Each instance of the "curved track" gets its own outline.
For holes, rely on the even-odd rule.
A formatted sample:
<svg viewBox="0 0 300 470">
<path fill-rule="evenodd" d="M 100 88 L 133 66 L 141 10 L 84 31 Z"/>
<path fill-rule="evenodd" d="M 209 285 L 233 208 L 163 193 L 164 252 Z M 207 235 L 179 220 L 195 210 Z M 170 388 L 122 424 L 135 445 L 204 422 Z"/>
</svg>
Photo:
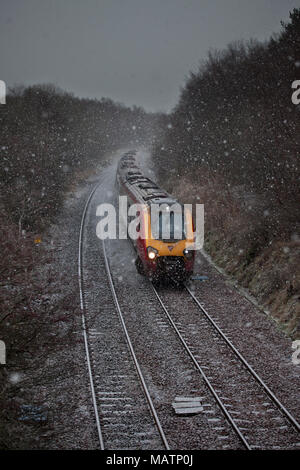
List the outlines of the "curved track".
<svg viewBox="0 0 300 470">
<path fill-rule="evenodd" d="M 251 448 L 247 440 L 241 431 L 232 418 L 230 414 L 227 410 L 221 399 L 203 370 L 198 361 L 193 354 L 190 348 L 180 332 L 162 300 L 158 293 L 157 289 L 152 285 L 154 291 L 158 299 L 171 324 L 183 345 L 193 362 L 196 367 L 200 373 L 209 389 L 220 407 L 222 411 L 237 435 L 242 442 L 246 449 L 250 450 Z"/>
<path fill-rule="evenodd" d="M 86 314 L 84 301 L 83 286 L 83 277 L 82 258 L 83 236 L 83 229 L 87 211 L 90 202 L 94 194 L 98 187 L 98 185 L 96 185 L 91 192 L 86 202 L 82 215 L 79 236 L 78 259 L 78 276 L 80 299 L 80 306 L 82 314 L 82 324 L 86 357 L 91 391 L 97 429 L 98 438 L 101 451 L 104 450 L 104 445 L 98 410 L 94 383 L 91 365 L 91 360 L 89 351 L 88 342 L 86 322 Z"/>
<path fill-rule="evenodd" d="M 172 327 L 198 370 L 226 418 L 241 441 L 247 450 L 260 447 L 253 437 L 251 431 L 251 424 L 255 426 L 255 423 L 249 423 L 246 429 L 243 423 L 249 421 L 246 419 L 241 419 L 240 411 L 234 411 L 234 407 L 230 402 L 225 403 L 221 396 L 224 392 L 224 388 L 217 382 L 212 369 L 208 368 L 208 363 L 203 362 L 203 348 L 201 349 L 188 330 L 180 321 L 180 319 L 175 320 L 166 305 L 166 301 L 173 295 L 169 292 L 167 300 L 163 300 L 156 287 L 152 285 L 153 290 Z M 292 415 L 285 407 L 269 388 L 219 327 L 186 284 L 185 288 L 191 298 L 201 312 L 205 317 L 221 339 L 234 355 L 239 363 L 241 377 L 246 369 L 250 377 L 254 379 L 264 393 L 261 397 L 257 391 L 254 395 L 257 400 L 257 404 L 252 398 L 244 401 L 249 405 L 253 407 L 258 406 L 258 402 L 263 402 L 267 395 L 280 414 L 290 424 L 289 435 L 294 434 L 292 448 L 299 446 L 299 440 L 300 425 Z M 215 341 L 217 338 L 213 336 L 211 329 L 206 330 Z M 282 436 L 280 436 L 282 449 L 287 443 L 282 441 Z M 246 387 L 251 385 L 249 381 L 243 384 Z M 284 428 L 288 426 L 278 426 L 278 431 Z M 205 329 L 202 323 L 200 327 L 203 332 Z M 273 420 L 280 419 L 278 416 L 272 418 Z M 238 419 L 232 414 L 233 413 L 238 414 Z M 175 311 L 175 300 L 172 307 Z M 237 366 L 232 363 L 232 369 Z M 225 354 L 221 356 L 226 360 Z M 213 343 L 211 343 L 212 347 L 211 351 L 213 351 Z M 213 385 L 215 381 L 218 385 Z M 276 427 L 272 432 L 276 432 Z M 247 394 L 247 388 L 244 393 Z"/>
<path fill-rule="evenodd" d="M 140 418 L 132 418 L 138 407 L 142 416 L 148 416 L 147 424 L 138 429 L 128 448 L 143 448 L 138 436 L 148 434 L 158 448 L 170 449 L 165 433 L 152 399 L 143 374 L 133 344 L 133 328 L 129 334 L 122 310 L 126 311 L 128 302 L 121 307 L 115 287 L 104 240 L 100 245 L 99 240 L 91 242 L 93 249 L 84 265 L 83 250 L 88 241 L 85 237 L 85 227 L 88 211 L 99 185 L 96 185 L 89 195 L 84 208 L 80 225 L 78 259 L 78 273 L 83 334 L 88 372 L 97 432 L 97 437 L 100 449 L 113 448 L 117 441 L 112 438 L 109 444 L 109 436 L 115 426 L 116 434 L 121 433 L 120 429 L 128 431 L 128 421 L 121 421 L 117 416 L 130 413 L 130 435 L 135 434 L 134 427 Z M 196 369 L 206 385 L 232 431 L 246 449 L 269 448 L 299 448 L 299 437 L 300 425 L 233 344 L 186 284 L 186 292 L 159 291 L 152 285 L 154 294 L 148 298 L 149 306 L 156 298 L 168 320 L 169 328 L 180 341 Z M 88 286 L 92 271 L 87 268 L 92 258 L 95 264 L 94 272 L 101 273 L 101 278 L 94 282 L 95 290 L 101 290 L 97 286 L 101 285 L 102 302 L 107 310 L 108 323 L 103 325 L 108 333 L 116 329 L 117 342 L 106 352 L 107 343 L 94 339 L 96 335 L 103 335 L 102 326 L 99 322 L 99 311 L 95 311 L 93 320 L 90 311 L 95 303 L 95 299 L 88 301 Z M 104 353 L 109 360 L 114 356 L 115 370 L 108 368 L 109 380 L 105 383 L 105 374 L 100 365 Z M 186 313 L 185 322 L 180 317 L 180 306 Z M 224 369 L 223 374 L 218 374 L 218 367 Z M 226 384 L 226 372 L 229 376 L 228 381 L 233 383 Z M 122 448 L 127 448 L 125 437 Z M 216 362 L 209 355 L 216 355 Z M 237 387 L 230 391 L 230 385 Z M 115 375 L 120 365 L 119 375 Z M 174 343 L 172 351 L 177 350 Z M 98 323 L 95 329 L 95 318 Z M 146 283 L 142 289 L 150 285 Z"/>
<path fill-rule="evenodd" d="M 87 319 L 88 311 L 85 300 L 85 295 L 83 269 L 83 258 L 84 228 L 87 211 L 94 195 L 99 185 L 96 185 L 90 194 L 87 200 L 82 214 L 79 237 L 78 262 L 78 274 L 80 298 L 80 303 L 82 314 L 82 324 L 86 358 L 93 406 L 97 430 L 97 434 L 100 448 L 102 451 L 106 448 L 103 436 L 103 426 L 101 423 L 99 407 L 102 398 L 97 397 L 97 382 L 93 368 L 91 353 L 93 354 L 93 346 L 90 345 L 90 340 L 89 329 L 87 325 Z M 103 240 L 102 246 L 105 269 L 112 296 L 112 300 L 117 311 L 119 320 L 129 349 L 132 360 L 149 407 L 156 427 L 158 431 L 164 448 L 169 451 L 169 445 L 163 430 L 146 384 L 133 348 L 125 323 L 123 316 L 116 294 L 111 274 L 104 241 Z M 105 394 L 102 400 L 107 399 L 108 392 L 102 392 Z M 112 394 L 118 392 L 110 392 Z"/>
<path fill-rule="evenodd" d="M 273 402 L 278 408 L 286 417 L 297 431 L 300 432 L 300 425 L 297 421 L 280 401 L 265 383 L 262 379 L 254 370 L 248 362 L 232 343 L 225 334 L 219 327 L 203 306 L 195 296 L 188 286 L 185 286 L 187 291 L 201 311 L 213 326 L 214 328 L 229 347 L 233 351 L 236 356 L 243 364 L 249 372 L 262 387 L 267 394 Z"/>
<path fill-rule="evenodd" d="M 159 431 L 162 440 L 166 450 L 169 450 L 170 448 L 156 411 L 148 389 L 140 367 L 129 336 L 118 300 L 114 286 L 110 270 L 107 256 L 105 246 L 104 240 L 102 243 L 106 270 L 108 277 L 116 308 L 118 312 L 119 317 L 130 351 L 131 355 L 137 371 L 140 380 L 146 397 L 152 413 L 155 423 Z"/>
</svg>

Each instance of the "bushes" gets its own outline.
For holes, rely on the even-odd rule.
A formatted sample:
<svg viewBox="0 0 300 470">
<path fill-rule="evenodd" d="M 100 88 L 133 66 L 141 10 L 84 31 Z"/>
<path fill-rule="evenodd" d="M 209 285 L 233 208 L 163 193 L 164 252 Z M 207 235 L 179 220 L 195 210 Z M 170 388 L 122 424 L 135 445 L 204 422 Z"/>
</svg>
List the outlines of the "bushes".
<svg viewBox="0 0 300 470">
<path fill-rule="evenodd" d="M 51 85 L 39 85 L 26 88 L 19 88 L 11 91 L 7 99 L 7 105 L 0 108 L 0 131 L 2 159 L 0 163 L 1 201 L 12 221 L 20 226 L 20 230 L 41 230 L 48 225 L 61 206 L 64 192 L 78 171 L 83 171 L 99 163 L 103 154 L 124 146 L 145 144 L 149 141 L 156 118 L 154 114 L 148 114 L 140 108 L 128 108 L 109 99 L 95 100 L 79 99 Z"/>
<path fill-rule="evenodd" d="M 34 234 L 30 232 L 20 236 L 18 226 L 12 224 L 1 210 L 0 215 L 1 229 L 0 233 L 1 251 L 0 271 L 2 282 L 1 293 L 0 323 L 1 339 L 5 340 L 7 355 L 6 359 L 7 365 L 0 368 L 0 449 L 39 448 L 43 423 L 22 421 L 25 408 L 38 407 L 46 413 L 49 406 L 42 394 L 42 390 L 47 391 L 56 381 L 63 380 L 61 371 L 49 367 L 48 358 L 58 354 L 63 347 L 67 350 L 73 348 L 76 340 L 74 333 L 79 312 L 77 297 L 77 283 L 70 279 L 70 275 L 58 272 L 54 262 L 54 252 L 42 244 L 34 243 Z M 52 426 L 46 422 L 47 430 Z"/>
<path fill-rule="evenodd" d="M 170 175 L 177 175 L 185 185 L 174 185 L 174 192 L 185 201 L 192 193 L 195 201 L 205 203 L 205 229 L 206 247 L 221 265 L 249 286 L 253 275 L 252 268 L 266 251 L 272 256 L 276 256 L 278 243 L 282 243 L 288 248 L 291 243 L 299 243 L 300 233 L 300 189 L 299 185 L 300 167 L 299 163 L 300 131 L 299 107 L 291 104 L 292 81 L 300 78 L 300 10 L 295 9 L 290 15 L 290 22 L 282 25 L 281 33 L 264 44 L 254 41 L 229 45 L 226 50 L 210 53 L 197 72 L 192 72 L 182 90 L 180 99 L 169 119 L 171 126 L 165 126 L 165 136 L 153 150 L 153 157 L 158 176 L 164 186 Z M 266 269 L 270 274 L 270 264 L 265 259 L 259 269 Z M 265 300 L 263 289 L 259 290 L 253 285 L 253 289 Z M 286 264 L 280 257 L 277 273 Z M 182 187 L 187 184 L 194 189 L 187 193 Z M 282 286 L 277 281 L 271 289 L 274 295 L 276 285 Z M 294 250 L 295 257 L 299 260 L 299 253 Z M 275 279 L 279 278 L 273 266 Z"/>
<path fill-rule="evenodd" d="M 161 176 L 168 174 L 172 166 L 181 176 L 194 174 L 194 182 L 201 185 L 204 181 L 201 173 L 209 172 L 213 176 L 222 177 L 228 187 L 243 186 L 247 192 L 260 195 L 266 202 L 266 208 L 270 213 L 270 221 L 275 236 L 281 235 L 283 229 L 289 236 L 291 226 L 299 220 L 300 208 L 296 201 L 299 197 L 299 174 L 300 123 L 298 107 L 291 103 L 291 84 L 299 74 L 300 40 L 299 11 L 295 10 L 291 15 L 291 22 L 285 26 L 280 36 L 271 40 L 265 44 L 251 43 L 230 45 L 225 51 L 210 54 L 197 73 L 191 73 L 170 120 L 173 127 L 166 129 L 165 138 L 155 150 L 154 154 Z M 280 230 L 276 223 L 279 216 L 281 221 Z"/>
</svg>

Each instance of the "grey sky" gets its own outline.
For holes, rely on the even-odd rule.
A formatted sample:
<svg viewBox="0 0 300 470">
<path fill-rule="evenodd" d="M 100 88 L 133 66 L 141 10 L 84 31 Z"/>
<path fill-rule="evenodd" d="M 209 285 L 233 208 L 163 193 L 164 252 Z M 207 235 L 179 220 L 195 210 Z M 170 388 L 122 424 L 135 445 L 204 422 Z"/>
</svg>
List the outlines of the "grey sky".
<svg viewBox="0 0 300 470">
<path fill-rule="evenodd" d="M 129 105 L 140 105 L 149 110 L 169 110 L 176 104 L 180 89 L 189 71 L 194 69 L 210 48 L 223 48 L 231 41 L 253 37 L 262 40 L 267 39 L 272 33 L 280 31 L 280 19 L 287 20 L 289 10 L 299 6 L 299 2 L 291 0 L 0 0 L 0 79 L 5 80 L 7 85 L 51 82 L 82 97 L 101 97 L 106 96 Z"/>
</svg>

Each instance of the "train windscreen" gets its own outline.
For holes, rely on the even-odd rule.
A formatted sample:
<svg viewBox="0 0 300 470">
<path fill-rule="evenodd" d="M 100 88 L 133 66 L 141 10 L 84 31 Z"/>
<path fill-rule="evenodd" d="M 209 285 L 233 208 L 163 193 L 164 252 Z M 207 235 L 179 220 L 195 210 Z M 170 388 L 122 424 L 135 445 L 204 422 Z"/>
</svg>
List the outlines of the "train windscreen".
<svg viewBox="0 0 300 470">
<path fill-rule="evenodd" d="M 156 216 L 151 217 L 151 229 L 153 237 L 160 240 L 167 242 L 175 242 L 186 238 L 185 234 L 185 230 L 184 215 L 182 211 L 176 212 L 172 211 L 161 211 L 158 213 L 158 217 Z"/>
</svg>

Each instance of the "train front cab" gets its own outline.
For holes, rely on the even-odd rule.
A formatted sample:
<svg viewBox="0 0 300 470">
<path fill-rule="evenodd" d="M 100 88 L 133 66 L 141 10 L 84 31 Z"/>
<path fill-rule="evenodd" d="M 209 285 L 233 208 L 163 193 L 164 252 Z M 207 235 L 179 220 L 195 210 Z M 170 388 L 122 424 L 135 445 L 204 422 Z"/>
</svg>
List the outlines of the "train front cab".
<svg viewBox="0 0 300 470">
<path fill-rule="evenodd" d="M 194 239 L 192 215 L 188 209 L 184 214 L 184 224 L 183 237 L 180 239 L 171 239 L 165 240 L 154 237 L 152 232 L 150 207 L 148 207 L 143 213 L 141 220 L 141 238 L 138 239 L 136 245 L 138 257 L 137 266 L 139 272 L 144 272 L 149 278 L 154 280 L 173 279 L 177 281 L 183 281 L 187 279 L 192 275 L 194 266 L 195 252 L 192 248 L 194 244 Z"/>
</svg>

